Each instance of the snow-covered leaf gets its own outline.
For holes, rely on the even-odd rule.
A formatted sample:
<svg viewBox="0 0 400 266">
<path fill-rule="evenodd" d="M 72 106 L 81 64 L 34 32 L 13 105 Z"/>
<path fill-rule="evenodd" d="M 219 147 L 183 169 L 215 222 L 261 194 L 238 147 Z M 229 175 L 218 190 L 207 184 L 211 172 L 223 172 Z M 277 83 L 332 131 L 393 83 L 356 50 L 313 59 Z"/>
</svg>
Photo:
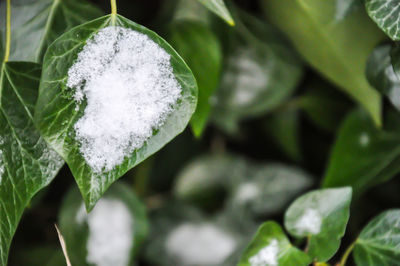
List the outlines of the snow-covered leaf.
<svg viewBox="0 0 400 266">
<path fill-rule="evenodd" d="M 8 252 L 12 239 L 24 210 L 34 195 L 41 189 L 50 183 L 64 163 L 57 153 L 50 148 L 40 136 L 33 123 L 33 111 L 37 96 L 41 69 L 39 64 L 20 62 L 3 63 L 0 75 L 0 88 L 1 92 L 0 107 L 0 265 L 7 265 Z"/>
<path fill-rule="evenodd" d="M 49 45 L 57 38 L 65 32 L 78 25 L 103 15 L 104 13 L 86 0 L 14 0 L 12 3 L 11 27 L 12 31 L 10 60 L 15 61 L 25 61 L 42 62 L 45 53 Z M 5 27 L 5 19 L 0 19 L 0 33 Z M 2 15 L 5 11 L 5 0 L 0 7 Z"/>
<path fill-rule="evenodd" d="M 148 229 L 147 219 L 145 207 L 139 200 L 129 187 L 120 183 L 115 183 L 105 194 L 91 212 L 87 214 L 84 203 L 79 196 L 79 192 L 74 189 L 68 193 L 63 203 L 59 216 L 60 229 L 64 237 L 72 265 L 85 265 L 108 266 L 112 265 L 125 266 L 132 265 L 133 261 L 135 255 L 142 246 L 143 242 L 147 235 Z"/>
<path fill-rule="evenodd" d="M 306 266 L 310 264 L 312 260 L 307 254 L 293 246 L 289 241 L 279 224 L 269 221 L 261 225 L 252 241 L 243 254 L 238 266 L 261 266 L 268 265 L 291 266 L 295 265 L 298 266 Z"/>
<path fill-rule="evenodd" d="M 85 200 L 86 207 L 90 210 L 111 184 L 129 170 L 158 150 L 184 130 L 196 108 L 197 96 L 197 85 L 192 73 L 186 64 L 167 42 L 150 30 L 118 15 L 108 15 L 77 27 L 66 33 L 50 46 L 45 56 L 38 101 L 36 106 L 35 121 L 42 135 L 65 160 L 70 168 Z"/>
<path fill-rule="evenodd" d="M 350 213 L 350 206 L 352 190 L 349 186 L 344 188 L 330 189 L 323 189 L 310 192 L 296 199 L 286 211 L 284 221 L 285 227 L 291 235 L 299 238 L 308 237 L 308 254 L 314 259 L 318 261 L 327 261 L 336 253 L 340 246 L 341 239 L 345 232 Z"/>
</svg>

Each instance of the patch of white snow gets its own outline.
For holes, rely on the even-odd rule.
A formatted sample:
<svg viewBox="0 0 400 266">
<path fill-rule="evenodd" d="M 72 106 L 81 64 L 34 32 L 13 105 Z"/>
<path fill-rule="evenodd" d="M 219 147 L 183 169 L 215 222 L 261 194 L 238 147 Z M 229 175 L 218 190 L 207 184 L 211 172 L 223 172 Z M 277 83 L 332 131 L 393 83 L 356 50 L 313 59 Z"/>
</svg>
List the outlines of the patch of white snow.
<svg viewBox="0 0 400 266">
<path fill-rule="evenodd" d="M 253 266 L 277 266 L 278 264 L 278 259 L 279 247 L 278 242 L 275 238 L 269 242 L 268 246 L 267 246 L 263 248 L 256 254 L 249 259 L 250 265 Z"/>
</svg>

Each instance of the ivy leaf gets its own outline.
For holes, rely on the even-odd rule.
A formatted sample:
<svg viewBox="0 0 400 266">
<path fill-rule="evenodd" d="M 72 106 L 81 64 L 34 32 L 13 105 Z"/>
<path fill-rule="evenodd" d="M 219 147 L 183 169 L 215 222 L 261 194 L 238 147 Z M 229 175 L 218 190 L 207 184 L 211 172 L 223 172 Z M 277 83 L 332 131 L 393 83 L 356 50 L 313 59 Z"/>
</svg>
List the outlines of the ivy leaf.
<svg viewBox="0 0 400 266">
<path fill-rule="evenodd" d="M 356 110 L 348 115 L 341 127 L 338 133 L 336 141 L 333 147 L 324 179 L 323 183 L 323 187 L 352 186 L 355 192 L 359 193 L 375 184 L 380 183 L 389 179 L 400 170 L 398 162 L 400 154 L 400 138 L 398 133 L 390 131 L 378 130 L 366 113 L 361 110 Z"/>
<path fill-rule="evenodd" d="M 396 0 L 366 0 L 365 4 L 368 14 L 371 18 L 378 26 L 382 31 L 386 33 L 392 40 L 396 41 L 400 40 L 400 29 L 399 31 L 400 24 L 399 20 L 400 14 L 400 3 Z"/>
<path fill-rule="evenodd" d="M 48 46 L 58 37 L 72 28 L 90 20 L 103 16 L 103 12 L 92 4 L 85 0 L 26 0 L 24 1 L 13 1 L 11 22 L 12 26 L 12 36 L 11 43 L 10 60 L 15 61 L 31 61 L 41 63 Z M 0 29 L 5 29 L 5 20 L 0 20 Z M 1 6 L 1 10 L 5 10 L 5 1 Z"/>
<path fill-rule="evenodd" d="M 7 265 L 8 250 L 20 219 L 25 208 L 36 193 L 51 182 L 63 164 L 62 159 L 46 143 L 35 128 L 32 117 L 38 89 L 41 70 L 40 66 L 34 63 L 16 62 L 4 63 L 0 74 L 0 87 L 1 91 L 0 114 L 0 215 L 0 265 Z"/>
<path fill-rule="evenodd" d="M 194 133 L 197 137 L 201 136 L 203 131 L 206 126 L 210 110 L 210 98 L 213 92 L 218 85 L 220 76 L 222 60 L 222 52 L 220 44 L 214 33 L 204 24 L 200 22 L 185 20 L 179 20 L 171 25 L 168 36 L 168 40 L 170 43 L 184 59 L 191 69 L 196 78 L 199 90 L 197 109 L 193 115 L 191 121 L 191 126 Z"/>
<path fill-rule="evenodd" d="M 384 212 L 370 221 L 366 227 L 362 231 L 355 243 L 353 254 L 355 261 L 357 265 L 397 265 L 400 260 L 399 246 L 400 244 L 400 210 L 396 209 L 394 210 L 389 210 Z"/>
<path fill-rule="evenodd" d="M 252 241 L 244 252 L 238 266 L 265 265 L 269 265 L 292 266 L 292 265 L 305 266 L 310 264 L 312 260 L 307 254 L 293 246 L 289 241 L 279 224 L 272 221 L 268 221 L 261 225 Z"/>
<path fill-rule="evenodd" d="M 336 0 L 321 0 L 290 0 L 286 1 L 276 0 L 263 0 L 262 2 L 266 16 L 283 31 L 290 39 L 301 55 L 317 70 L 347 93 L 367 110 L 377 125 L 381 125 L 381 100 L 379 95 L 368 83 L 365 77 L 365 67 L 367 59 L 373 49 L 384 37 L 371 21 L 362 9 L 357 10 L 344 21 L 335 21 Z"/>
<path fill-rule="evenodd" d="M 171 46 L 155 33 L 118 15 L 109 15 L 77 27 L 66 33 L 50 46 L 45 56 L 43 71 L 35 117 L 37 125 L 42 135 L 50 144 L 65 160 L 69 166 L 83 195 L 87 209 L 91 210 L 97 201 L 111 184 L 129 170 L 160 149 L 177 135 L 183 131 L 196 107 L 197 95 L 197 89 L 196 82 L 190 70 L 179 55 L 175 52 Z M 166 51 L 169 55 L 173 73 L 177 81 L 181 85 L 182 91 L 179 101 L 164 122 L 143 145 L 124 158 L 123 162 L 108 171 L 94 171 L 88 164 L 80 151 L 79 142 L 76 138 L 74 125 L 83 114 L 84 110 L 75 108 L 75 101 L 67 87 L 68 72 L 78 55 L 89 39 L 101 29 L 113 25 L 134 30 L 146 35 Z"/>
<path fill-rule="evenodd" d="M 224 2 L 224 0 L 197 0 L 212 12 L 219 16 L 220 17 L 227 22 L 230 26 L 234 26 L 236 24 L 235 23 L 231 15 Z"/>
<path fill-rule="evenodd" d="M 292 50 L 290 46 L 282 36 L 271 25 L 267 24 L 253 16 L 244 12 L 238 13 L 236 34 L 232 38 L 233 40 L 226 60 L 226 64 L 221 79 L 221 83 L 216 93 L 213 112 L 213 120 L 216 125 L 229 133 L 237 133 L 238 129 L 238 122 L 244 119 L 261 115 L 271 111 L 278 106 L 292 94 L 303 74 L 302 65 L 296 54 Z"/>
<path fill-rule="evenodd" d="M 370 57 L 367 64 L 366 73 L 368 80 L 372 86 L 378 90 L 379 92 L 388 97 L 391 102 L 393 106 L 400 110 L 400 80 L 395 73 L 391 62 L 391 58 L 390 54 L 391 50 L 391 45 L 385 44 L 379 46 L 375 48 Z"/>
<path fill-rule="evenodd" d="M 148 226 L 145 206 L 139 200 L 129 187 L 120 183 L 115 183 L 98 203 L 91 213 L 87 214 L 84 203 L 79 196 L 79 192 L 74 189 L 69 192 L 64 200 L 59 215 L 60 229 L 64 237 L 72 265 L 100 265 L 106 262 L 110 265 L 131 265 L 135 255 L 143 244 L 148 232 Z"/>
<path fill-rule="evenodd" d="M 392 47 L 392 49 L 390 53 L 392 66 L 393 66 L 393 69 L 399 80 L 400 78 L 400 48 L 397 44 L 396 46 Z"/>
<path fill-rule="evenodd" d="M 285 227 L 291 235 L 301 238 L 308 237 L 308 254 L 315 260 L 324 262 L 328 260 L 336 253 L 340 246 L 341 239 L 344 235 L 349 217 L 349 211 L 352 194 L 352 189 L 349 187 L 334 189 L 323 189 L 310 192 L 296 199 L 286 211 L 284 221 Z"/>
</svg>

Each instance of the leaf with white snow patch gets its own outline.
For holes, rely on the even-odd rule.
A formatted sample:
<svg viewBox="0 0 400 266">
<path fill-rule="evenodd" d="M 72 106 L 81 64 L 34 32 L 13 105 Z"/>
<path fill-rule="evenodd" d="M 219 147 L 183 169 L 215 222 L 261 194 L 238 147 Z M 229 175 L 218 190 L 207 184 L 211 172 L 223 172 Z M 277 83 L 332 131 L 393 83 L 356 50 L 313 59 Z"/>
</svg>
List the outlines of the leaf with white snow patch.
<svg viewBox="0 0 400 266">
<path fill-rule="evenodd" d="M 75 189 L 71 190 L 65 198 L 59 215 L 60 229 L 65 239 L 69 255 L 72 265 L 131 265 L 133 261 L 134 256 L 142 245 L 148 231 L 148 225 L 145 207 L 139 200 L 129 187 L 120 183 L 116 183 L 107 192 L 95 207 L 91 213 L 87 214 L 84 203 L 79 196 L 79 192 Z"/>
<path fill-rule="evenodd" d="M 340 245 L 341 239 L 344 235 L 349 217 L 349 210 L 352 194 L 352 190 L 349 186 L 344 188 L 330 189 L 323 189 L 310 192 L 296 199 L 286 211 L 284 221 L 285 227 L 290 234 L 298 238 L 307 237 L 309 238 L 308 252 L 313 259 L 324 262 L 331 258 L 337 251 Z"/>
<path fill-rule="evenodd" d="M 9 62 L 3 64 L 0 76 L 0 88 L 1 92 L 0 107 L 0 265 L 7 265 L 8 252 L 12 239 L 24 210 L 32 198 L 39 190 L 48 185 L 56 175 L 63 164 L 62 159 L 46 143 L 40 136 L 33 123 L 33 111 L 36 100 L 41 70 L 39 65 L 33 63 L 17 62 Z"/>
<path fill-rule="evenodd" d="M 196 107 L 197 97 L 197 85 L 192 73 L 183 60 L 166 41 L 150 30 L 118 15 L 109 15 L 79 26 L 66 33 L 50 46 L 45 56 L 43 71 L 35 117 L 37 125 L 43 136 L 65 160 L 69 166 L 83 195 L 87 209 L 91 209 L 111 184 L 129 170 L 157 151 L 185 129 Z"/>
<path fill-rule="evenodd" d="M 272 221 L 268 221 L 261 225 L 252 241 L 243 254 L 238 266 L 247 266 L 270 265 L 290 266 L 294 265 L 299 266 L 305 266 L 310 264 L 312 260 L 307 254 L 293 246 L 289 241 L 279 224 Z"/>
</svg>

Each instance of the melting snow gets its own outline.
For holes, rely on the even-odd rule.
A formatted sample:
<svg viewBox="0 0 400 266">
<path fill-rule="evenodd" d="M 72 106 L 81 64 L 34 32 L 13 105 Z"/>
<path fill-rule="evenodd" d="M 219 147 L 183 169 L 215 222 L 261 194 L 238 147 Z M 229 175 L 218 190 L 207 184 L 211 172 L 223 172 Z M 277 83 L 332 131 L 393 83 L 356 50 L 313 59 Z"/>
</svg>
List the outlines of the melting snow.
<svg viewBox="0 0 400 266">
<path fill-rule="evenodd" d="M 269 245 L 263 248 L 256 254 L 249 259 L 250 265 L 253 266 L 277 266 L 278 264 L 278 256 L 279 250 L 278 241 L 274 238 L 269 244 Z"/>
<path fill-rule="evenodd" d="M 256 183 L 252 182 L 248 182 L 248 183 L 241 184 L 238 189 L 235 197 L 239 202 L 244 203 L 248 202 L 259 196 L 261 192 L 259 187 L 258 187 Z"/>
<path fill-rule="evenodd" d="M 111 26 L 102 29 L 89 41 L 78 55 L 78 59 L 68 72 L 67 86 L 74 89 L 74 97 L 78 109 L 82 106 L 81 103 L 86 100 L 86 107 L 83 115 L 74 126 L 76 138 L 81 144 L 80 151 L 87 162 L 95 172 L 109 171 L 123 162 L 124 158 L 143 145 L 148 138 L 152 136 L 153 131 L 161 127 L 172 110 L 181 94 L 181 86 L 175 78 L 170 61 L 170 55 L 156 43 L 144 34 L 121 27 Z"/>
<path fill-rule="evenodd" d="M 84 205 L 81 206 L 76 216 L 77 223 L 81 224 L 85 221 L 87 221 L 89 229 L 89 236 L 87 244 L 87 249 L 88 253 L 86 258 L 87 262 L 99 266 L 128 266 L 130 261 L 130 254 L 133 247 L 133 224 L 134 222 L 131 214 L 127 206 L 122 202 L 112 199 L 108 199 L 102 198 L 97 204 L 91 213 L 87 214 Z"/>
<path fill-rule="evenodd" d="M 299 218 L 295 225 L 296 230 L 300 233 L 302 234 L 307 233 L 312 234 L 314 235 L 319 233 L 321 229 L 322 219 L 318 211 L 314 209 L 306 209 L 306 210 L 303 215 Z"/>
<path fill-rule="evenodd" d="M 181 261 L 181 263 L 188 266 L 197 265 L 217 265 L 221 263 L 233 253 L 237 244 L 235 239 L 211 223 L 193 224 L 186 223 L 179 226 L 170 233 L 165 244 L 167 252 Z"/>
</svg>

